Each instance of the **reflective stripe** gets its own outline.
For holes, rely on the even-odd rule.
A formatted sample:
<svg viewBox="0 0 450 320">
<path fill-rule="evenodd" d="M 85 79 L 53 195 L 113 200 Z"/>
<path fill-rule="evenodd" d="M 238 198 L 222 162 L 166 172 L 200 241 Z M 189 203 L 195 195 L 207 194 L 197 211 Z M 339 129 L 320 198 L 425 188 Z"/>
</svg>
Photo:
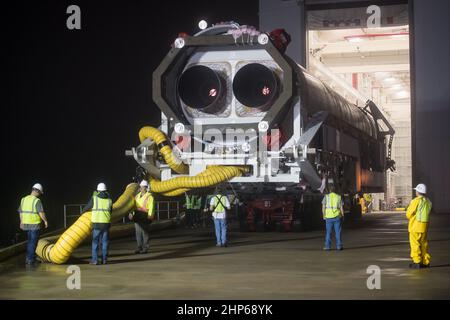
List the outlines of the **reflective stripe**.
<svg viewBox="0 0 450 320">
<path fill-rule="evenodd" d="M 216 195 L 214 198 L 214 203 L 215 207 L 214 212 L 224 212 L 225 210 L 224 204 L 222 200 L 224 199 L 224 196 L 220 195 Z"/>
<path fill-rule="evenodd" d="M 93 201 L 93 204 L 91 222 L 96 223 L 109 223 L 111 217 L 112 203 L 111 199 L 103 199 L 99 197 L 95 196 L 92 197 Z"/>
<path fill-rule="evenodd" d="M 141 197 L 141 193 L 138 193 L 135 198 L 136 206 L 139 210 L 147 212 L 149 215 L 153 215 L 155 207 L 154 204 L 154 199 L 151 193 L 150 192 L 146 192 L 143 197 L 142 195 Z"/>
<path fill-rule="evenodd" d="M 36 197 L 32 195 L 29 195 L 21 199 L 21 204 L 19 210 L 20 213 L 24 214 L 22 217 L 22 223 L 25 224 L 35 225 L 41 223 L 41 219 L 39 215 L 39 213 L 37 209 L 37 204 L 40 200 Z"/>
<path fill-rule="evenodd" d="M 431 203 L 427 198 L 423 197 L 422 198 L 418 206 L 416 216 L 416 221 L 425 223 L 429 222 L 429 216 L 431 209 Z"/>
<path fill-rule="evenodd" d="M 335 218 L 340 215 L 341 212 L 340 209 L 342 205 L 341 198 L 340 196 L 334 193 L 330 193 L 325 196 L 326 203 L 325 206 L 325 218 Z"/>
</svg>

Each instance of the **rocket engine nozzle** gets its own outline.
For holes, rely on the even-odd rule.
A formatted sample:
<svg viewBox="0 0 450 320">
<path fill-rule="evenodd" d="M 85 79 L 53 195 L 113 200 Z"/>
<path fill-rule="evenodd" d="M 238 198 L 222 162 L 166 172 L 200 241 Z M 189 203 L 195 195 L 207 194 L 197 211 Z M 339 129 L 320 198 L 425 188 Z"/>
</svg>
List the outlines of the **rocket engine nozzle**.
<svg viewBox="0 0 450 320">
<path fill-rule="evenodd" d="M 263 108 L 268 107 L 276 95 L 278 90 L 278 84 L 277 77 L 273 71 L 264 65 L 257 63 L 251 63 L 242 67 L 235 75 L 233 82 L 233 91 L 235 96 L 239 102 L 248 107 L 255 108 Z"/>
<path fill-rule="evenodd" d="M 216 105 L 222 95 L 222 82 L 220 76 L 213 70 L 206 66 L 200 65 L 196 65 L 187 69 L 181 76 L 178 83 L 178 92 L 181 99 L 185 104 L 191 108 L 207 112 L 215 112 L 209 109 L 216 109 L 214 106 Z"/>
</svg>

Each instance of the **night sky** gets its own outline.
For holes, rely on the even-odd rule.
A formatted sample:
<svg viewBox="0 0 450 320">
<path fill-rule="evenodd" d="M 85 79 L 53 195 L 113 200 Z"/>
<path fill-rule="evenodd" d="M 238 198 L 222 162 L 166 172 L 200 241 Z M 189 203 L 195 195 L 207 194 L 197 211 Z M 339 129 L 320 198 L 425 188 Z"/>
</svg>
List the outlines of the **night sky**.
<svg viewBox="0 0 450 320">
<path fill-rule="evenodd" d="M 134 159 L 124 157 L 125 150 L 138 144 L 138 130 L 145 125 L 159 126 L 160 114 L 151 97 L 151 75 L 165 55 L 179 32 L 196 33 L 198 20 L 204 19 L 211 23 L 233 20 L 241 24 L 258 25 L 258 0 L 230 1 L 65 1 L 54 0 L 3 6 L 2 30 L 5 36 L 2 46 L 3 77 L 2 130 L 1 218 L 0 222 L 1 245 L 9 244 L 15 233 L 19 232 L 17 208 L 21 197 L 29 193 L 33 183 L 40 182 L 44 187 L 43 204 L 52 230 L 63 226 L 63 205 L 69 203 L 85 203 L 101 180 L 107 184 L 114 200 L 134 176 L 136 165 Z M 66 25 L 66 9 L 71 3 L 81 7 L 81 30 L 67 30 Z"/>
</svg>

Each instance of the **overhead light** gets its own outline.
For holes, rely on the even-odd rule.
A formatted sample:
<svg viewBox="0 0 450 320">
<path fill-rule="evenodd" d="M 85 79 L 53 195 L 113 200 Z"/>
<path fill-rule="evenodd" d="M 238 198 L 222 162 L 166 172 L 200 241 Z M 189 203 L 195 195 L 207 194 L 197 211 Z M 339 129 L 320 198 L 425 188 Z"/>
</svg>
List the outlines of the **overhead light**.
<svg viewBox="0 0 450 320">
<path fill-rule="evenodd" d="M 180 49 L 184 47 L 185 43 L 184 39 L 180 37 L 176 39 L 174 43 L 175 48 L 176 48 Z"/>
<path fill-rule="evenodd" d="M 360 37 L 349 37 L 345 39 L 348 41 L 354 43 L 360 42 L 364 41 L 364 39 Z"/>
<path fill-rule="evenodd" d="M 390 36 L 392 37 L 390 38 L 399 39 L 405 39 L 409 37 L 409 35 L 407 34 L 395 34 Z"/>
<path fill-rule="evenodd" d="M 395 98 L 399 99 L 403 99 L 409 97 L 409 92 L 405 90 L 401 90 L 394 94 Z"/>
<path fill-rule="evenodd" d="M 208 24 L 205 20 L 200 20 L 202 21 L 199 21 L 198 25 L 199 29 L 203 30 L 207 28 Z"/>
<path fill-rule="evenodd" d="M 389 77 L 382 80 L 384 82 L 391 83 L 396 81 L 397 80 L 393 77 Z"/>
</svg>

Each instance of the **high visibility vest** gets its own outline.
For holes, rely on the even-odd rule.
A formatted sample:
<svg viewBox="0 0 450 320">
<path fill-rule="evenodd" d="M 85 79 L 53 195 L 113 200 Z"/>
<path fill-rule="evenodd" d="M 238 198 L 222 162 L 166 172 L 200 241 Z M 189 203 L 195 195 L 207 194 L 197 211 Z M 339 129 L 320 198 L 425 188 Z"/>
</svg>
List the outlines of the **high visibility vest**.
<svg viewBox="0 0 450 320">
<path fill-rule="evenodd" d="M 40 199 L 32 195 L 28 195 L 28 196 L 22 198 L 21 201 L 20 208 L 19 212 L 22 213 L 22 223 L 25 224 L 39 224 L 41 223 L 41 219 L 39 215 L 39 213 L 37 209 L 37 204 L 39 203 Z"/>
<path fill-rule="evenodd" d="M 195 205 L 196 199 L 194 195 L 186 195 L 186 209 L 195 209 Z"/>
<path fill-rule="evenodd" d="M 193 209 L 200 209 L 201 207 L 201 197 L 199 196 L 194 196 L 194 200 Z"/>
<path fill-rule="evenodd" d="M 220 195 L 216 195 L 215 197 L 214 195 L 214 205 L 215 207 L 214 212 L 223 212 L 225 211 L 225 207 L 224 207 L 226 200 L 225 196 Z"/>
<path fill-rule="evenodd" d="M 112 206 L 112 200 L 110 199 L 104 199 L 97 196 L 93 196 L 92 198 L 93 200 L 93 204 L 91 222 L 94 223 L 110 223 Z"/>
<path fill-rule="evenodd" d="M 416 219 L 416 221 L 424 223 L 428 223 L 429 221 L 429 217 L 432 205 L 430 200 L 425 197 L 422 197 L 418 206 L 415 219 Z"/>
<path fill-rule="evenodd" d="M 340 215 L 341 211 L 340 209 L 341 207 L 341 196 L 335 193 L 330 193 L 325 196 L 326 201 L 325 210 L 325 218 L 329 219 L 331 218 L 335 218 Z"/>
<path fill-rule="evenodd" d="M 192 209 L 193 204 L 192 197 L 190 195 L 186 195 L 186 209 Z"/>
<path fill-rule="evenodd" d="M 136 195 L 135 200 L 136 204 L 136 208 L 140 211 L 146 212 L 151 216 L 154 214 L 155 208 L 154 198 L 150 192 L 146 192 L 143 196 L 140 192 Z"/>
</svg>

